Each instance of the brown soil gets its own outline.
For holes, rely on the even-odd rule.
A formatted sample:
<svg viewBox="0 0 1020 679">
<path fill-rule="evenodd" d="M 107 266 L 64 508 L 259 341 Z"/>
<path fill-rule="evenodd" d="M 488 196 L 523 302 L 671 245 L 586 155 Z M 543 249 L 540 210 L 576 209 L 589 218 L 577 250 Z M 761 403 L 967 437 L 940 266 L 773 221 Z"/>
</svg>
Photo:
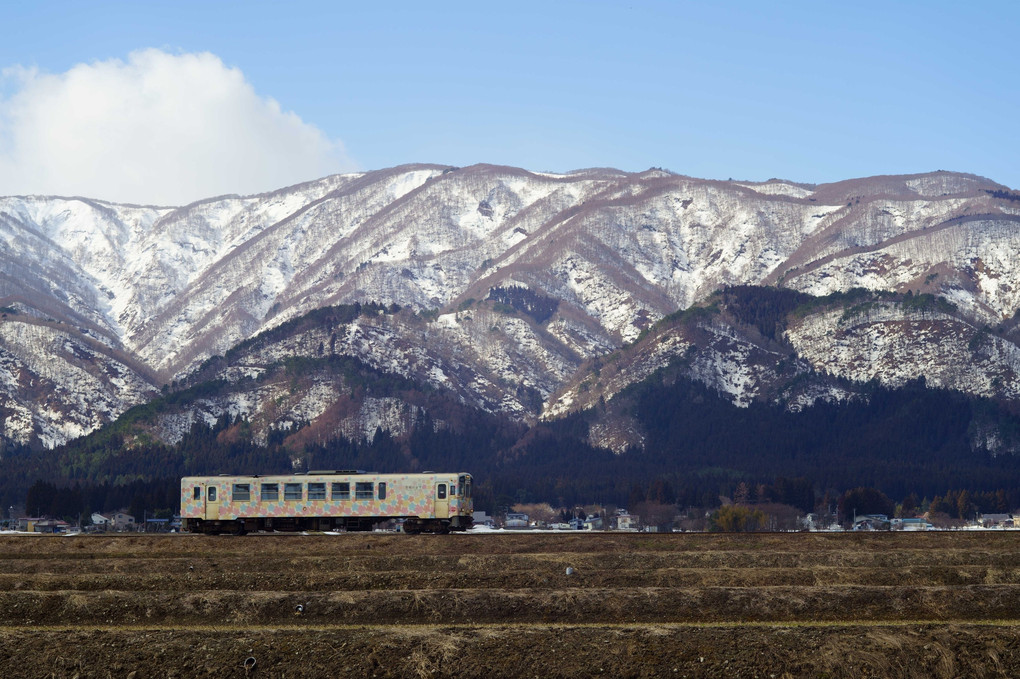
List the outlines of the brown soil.
<svg viewBox="0 0 1020 679">
<path fill-rule="evenodd" d="M 0 677 L 370 677 L 924 677 L 1020 677 L 1020 532 L 989 533 L 664 535 L 620 534 L 340 535 L 0 537 Z"/>
</svg>

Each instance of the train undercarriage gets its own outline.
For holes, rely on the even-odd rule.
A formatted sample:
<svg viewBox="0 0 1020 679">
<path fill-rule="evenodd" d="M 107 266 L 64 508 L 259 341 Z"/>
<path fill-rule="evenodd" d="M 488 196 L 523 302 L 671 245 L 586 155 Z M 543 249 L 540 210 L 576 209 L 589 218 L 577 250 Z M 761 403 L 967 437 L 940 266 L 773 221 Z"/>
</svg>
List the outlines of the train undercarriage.
<svg viewBox="0 0 1020 679">
<path fill-rule="evenodd" d="M 272 518 L 247 518 L 232 520 L 185 519 L 182 526 L 185 532 L 200 533 L 215 535 L 223 534 L 242 535 L 253 532 L 288 532 L 317 531 L 364 532 L 373 530 L 379 524 L 392 521 L 395 517 L 276 517 Z M 467 530 L 473 521 L 469 517 L 455 516 L 448 519 L 423 519 L 416 517 L 396 517 L 398 522 L 404 532 L 410 534 L 430 533 L 441 534 Z"/>
</svg>

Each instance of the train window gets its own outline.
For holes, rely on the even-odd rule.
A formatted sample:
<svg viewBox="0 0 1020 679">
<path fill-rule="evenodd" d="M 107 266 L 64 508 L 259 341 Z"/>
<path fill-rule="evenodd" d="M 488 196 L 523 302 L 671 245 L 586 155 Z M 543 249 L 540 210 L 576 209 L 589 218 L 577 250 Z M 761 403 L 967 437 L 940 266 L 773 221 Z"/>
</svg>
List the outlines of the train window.
<svg viewBox="0 0 1020 679">
<path fill-rule="evenodd" d="M 217 500 L 217 486 L 209 486 L 207 493 L 207 497 L 208 501 L 213 502 Z"/>
<path fill-rule="evenodd" d="M 378 499 L 383 501 L 386 497 L 386 483 L 381 481 L 378 485 Z"/>
<path fill-rule="evenodd" d="M 466 497 L 466 475 L 460 475 L 458 481 L 458 486 L 460 490 L 460 494 Z"/>
<path fill-rule="evenodd" d="M 446 484 L 442 483 L 437 485 L 437 499 L 447 499 L 447 488 Z"/>
<path fill-rule="evenodd" d="M 350 500 L 350 482 L 332 482 L 332 499 L 335 501 L 345 501 Z"/>
<path fill-rule="evenodd" d="M 300 483 L 284 483 L 284 500 L 289 501 L 301 500 L 303 497 L 303 485 Z"/>
<path fill-rule="evenodd" d="M 235 502 L 249 502 L 251 498 L 251 489 L 250 484 L 244 483 L 246 484 L 233 484 L 232 495 L 232 500 Z"/>
<path fill-rule="evenodd" d="M 457 485 L 455 484 L 450 484 L 449 491 L 450 498 L 451 497 L 455 497 L 457 494 Z"/>
<path fill-rule="evenodd" d="M 261 487 L 261 497 L 262 501 L 279 501 L 279 485 L 276 483 L 263 483 Z"/>
<path fill-rule="evenodd" d="M 356 482 L 355 491 L 355 499 L 361 500 L 362 499 L 373 499 L 373 484 L 370 482 Z"/>
<path fill-rule="evenodd" d="M 200 486 L 195 486 L 193 492 L 193 499 L 196 500 L 200 500 L 202 495 L 201 488 Z"/>
<path fill-rule="evenodd" d="M 326 500 L 326 484 L 323 482 L 310 482 L 308 485 L 308 500 Z"/>
</svg>

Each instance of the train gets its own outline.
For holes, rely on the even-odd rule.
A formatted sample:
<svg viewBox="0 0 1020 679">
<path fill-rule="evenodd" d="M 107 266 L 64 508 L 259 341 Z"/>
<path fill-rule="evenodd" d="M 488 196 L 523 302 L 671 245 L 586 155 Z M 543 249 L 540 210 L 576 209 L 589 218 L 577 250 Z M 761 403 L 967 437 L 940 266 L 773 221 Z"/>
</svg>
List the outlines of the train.
<svg viewBox="0 0 1020 679">
<path fill-rule="evenodd" d="M 383 474 L 352 470 L 332 470 L 280 475 L 240 475 L 190 476 L 181 478 L 181 529 L 186 532 L 212 534 L 228 533 L 238 535 L 258 531 L 369 531 L 382 522 L 397 520 L 405 533 L 445 533 L 470 529 L 473 519 L 472 476 L 465 472 L 447 473 L 431 472 L 400 474 Z"/>
</svg>

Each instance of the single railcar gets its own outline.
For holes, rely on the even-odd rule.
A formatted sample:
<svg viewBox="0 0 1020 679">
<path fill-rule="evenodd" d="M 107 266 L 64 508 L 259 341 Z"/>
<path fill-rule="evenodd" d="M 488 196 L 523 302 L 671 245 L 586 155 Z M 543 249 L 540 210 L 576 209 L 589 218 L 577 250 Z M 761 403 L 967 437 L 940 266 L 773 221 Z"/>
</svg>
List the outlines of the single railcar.
<svg viewBox="0 0 1020 679">
<path fill-rule="evenodd" d="M 181 481 L 181 509 L 182 529 L 189 532 L 242 534 L 253 531 L 334 531 L 369 531 L 378 523 L 393 519 L 401 519 L 406 533 L 463 531 L 471 526 L 473 511 L 471 475 L 466 473 L 381 474 L 349 471 L 316 471 L 301 474 L 258 476 L 204 476 L 184 477 Z"/>
</svg>

